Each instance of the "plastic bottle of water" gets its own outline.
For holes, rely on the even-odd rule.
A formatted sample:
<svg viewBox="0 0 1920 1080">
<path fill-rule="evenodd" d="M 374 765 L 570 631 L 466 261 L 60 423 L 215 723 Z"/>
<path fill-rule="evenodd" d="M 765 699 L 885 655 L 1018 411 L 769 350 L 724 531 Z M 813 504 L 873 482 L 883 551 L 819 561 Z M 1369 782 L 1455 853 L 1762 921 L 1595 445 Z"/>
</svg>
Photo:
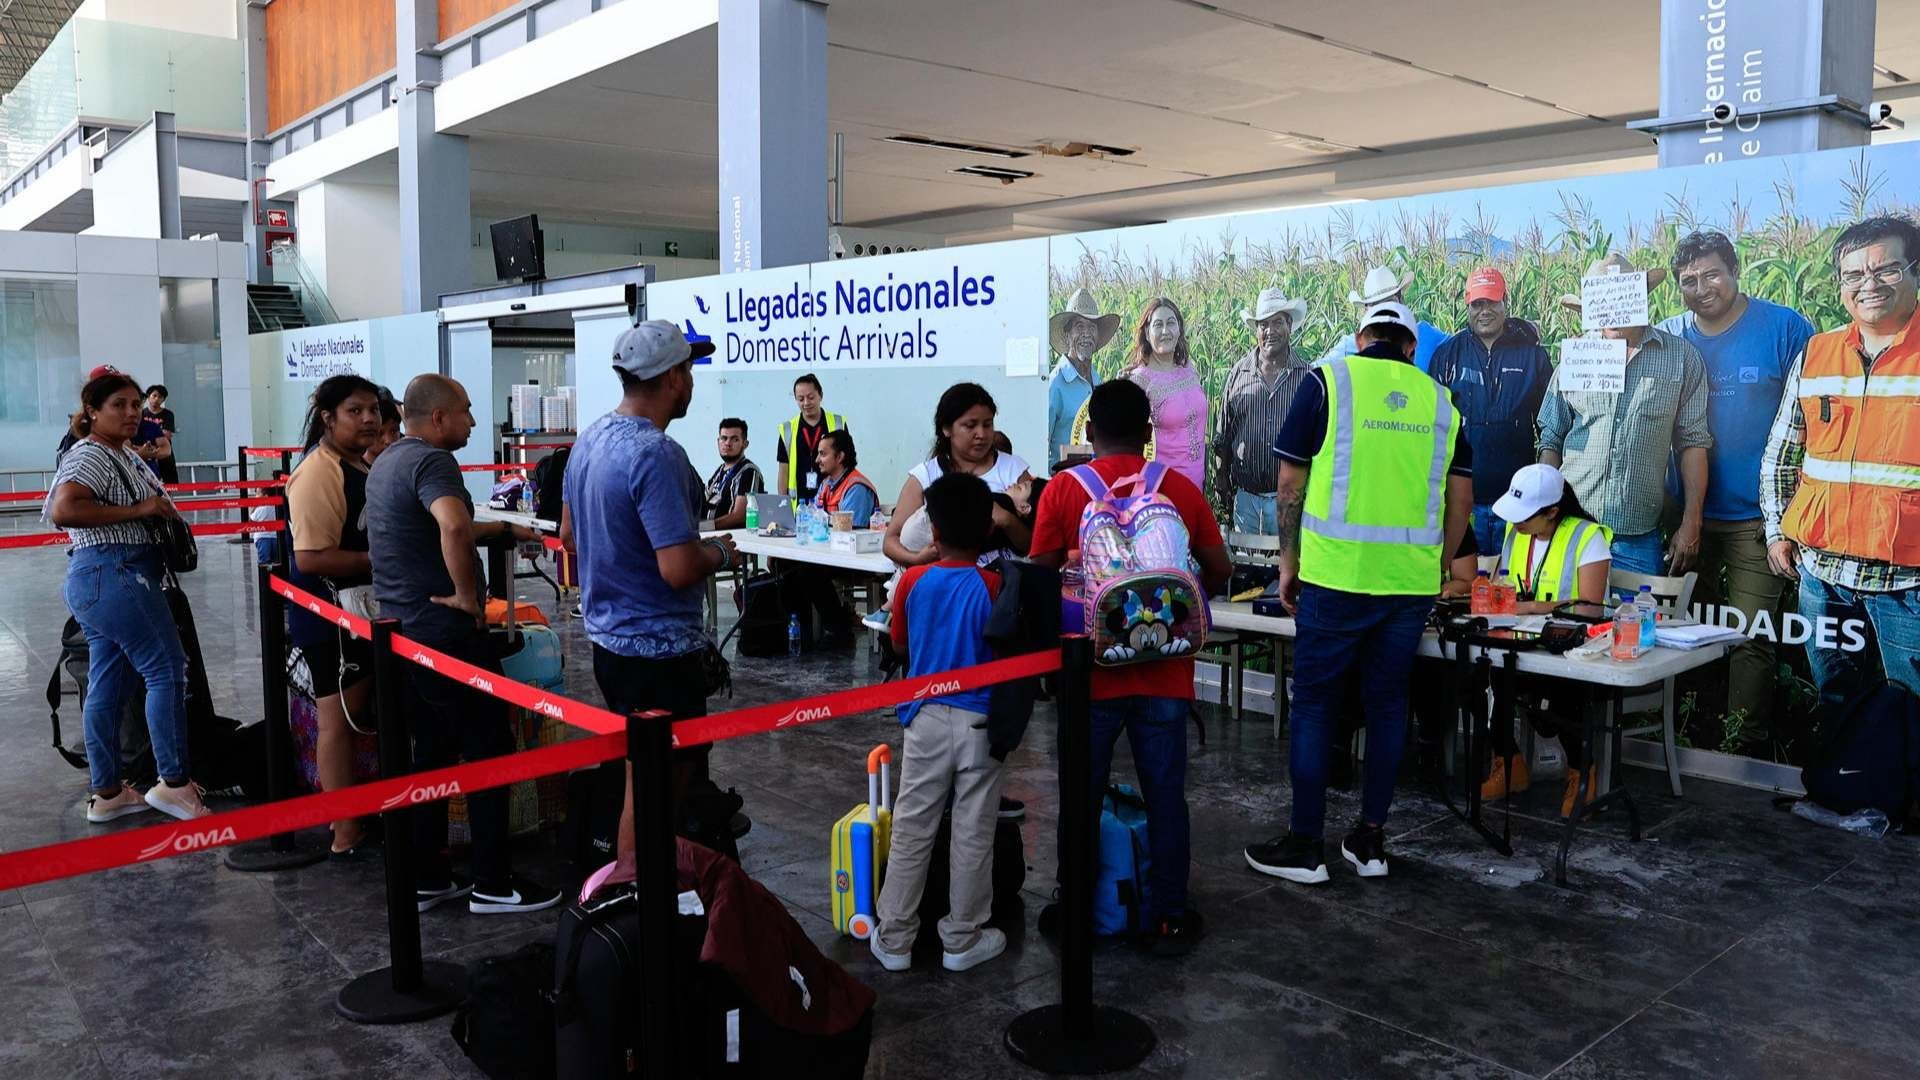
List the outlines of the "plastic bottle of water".
<svg viewBox="0 0 1920 1080">
<path fill-rule="evenodd" d="M 1493 614 L 1492 585 L 1488 571 L 1482 569 L 1477 572 L 1470 591 L 1470 612 L 1476 615 Z"/>
<path fill-rule="evenodd" d="M 759 522 L 759 516 L 756 501 L 750 495 L 745 514 L 745 528 L 751 531 L 757 530 Z"/>
<path fill-rule="evenodd" d="M 1642 585 L 1634 601 L 1639 616 L 1640 626 L 1640 646 L 1642 651 L 1653 648 L 1657 641 L 1657 616 L 1658 604 L 1649 585 Z"/>
<path fill-rule="evenodd" d="M 1621 602 L 1616 612 L 1613 628 L 1612 658 L 1617 661 L 1634 660 L 1641 652 L 1640 639 L 1641 621 L 1634 600 Z"/>
<path fill-rule="evenodd" d="M 831 524 L 831 518 L 827 511 L 823 508 L 816 506 L 810 518 L 811 536 L 812 544 L 825 545 L 830 542 Z"/>
<path fill-rule="evenodd" d="M 796 511 L 795 518 L 795 544 L 800 547 L 809 544 L 811 537 L 811 522 L 812 506 L 808 503 L 801 503 Z"/>
<path fill-rule="evenodd" d="M 800 656 L 802 632 L 797 613 L 791 615 L 787 629 L 787 635 L 788 653 L 790 657 Z"/>
</svg>

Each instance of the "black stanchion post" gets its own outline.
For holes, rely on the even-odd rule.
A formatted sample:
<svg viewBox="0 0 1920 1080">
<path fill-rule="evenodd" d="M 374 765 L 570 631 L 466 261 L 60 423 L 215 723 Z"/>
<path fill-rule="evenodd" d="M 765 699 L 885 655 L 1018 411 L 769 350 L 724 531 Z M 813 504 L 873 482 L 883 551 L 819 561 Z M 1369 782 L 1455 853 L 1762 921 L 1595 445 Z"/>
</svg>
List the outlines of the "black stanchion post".
<svg viewBox="0 0 1920 1080">
<path fill-rule="evenodd" d="M 279 563 L 284 566 L 290 566 L 294 555 L 291 545 L 289 517 L 289 510 L 285 497 L 285 487 L 279 489 L 279 502 L 274 509 L 278 527 L 275 536 L 275 547 Z M 284 482 L 291 473 L 284 469 L 274 475 L 274 479 Z"/>
<path fill-rule="evenodd" d="M 266 757 L 265 802 L 276 802 L 291 795 L 282 784 L 291 767 L 292 752 L 289 727 L 286 670 L 287 650 L 283 599 L 270 588 L 276 565 L 257 566 L 261 651 L 261 668 Z M 326 858 L 331 843 L 312 833 L 283 832 L 265 840 L 228 847 L 225 859 L 227 867 L 244 873 L 296 869 L 316 864 Z M 259 793 L 250 791 L 247 795 L 257 797 Z"/>
<path fill-rule="evenodd" d="M 390 966 L 353 979 L 338 992 L 335 1011 L 352 1022 L 370 1024 L 408 1023 L 450 1013 L 467 999 L 465 970 L 461 965 L 443 961 L 424 962 L 421 953 L 413 824 L 417 811 L 408 799 L 383 812 L 385 839 L 385 887 L 388 918 Z M 374 620 L 372 646 L 380 764 L 383 780 L 412 772 L 411 748 L 406 719 L 402 661 L 393 653 L 392 638 L 399 624 L 395 619 Z"/>
<path fill-rule="evenodd" d="M 663 712 L 629 714 L 627 722 L 627 750 L 632 776 L 634 807 L 634 848 L 638 894 L 638 999 L 641 1004 L 640 1026 L 643 1077 L 668 1077 L 672 1070 L 674 973 L 672 952 L 674 923 L 677 913 L 677 849 L 673 816 L 672 718 Z"/>
<path fill-rule="evenodd" d="M 1091 704 L 1092 643 L 1087 637 L 1063 638 L 1060 684 L 1057 700 L 1060 804 L 1061 1002 L 1032 1010 L 1012 1020 L 1005 1033 L 1006 1047 L 1017 1061 L 1049 1073 L 1084 1075 L 1124 1070 L 1136 1066 L 1151 1052 L 1157 1040 L 1146 1021 L 1117 1007 L 1095 1005 L 1092 992 L 1093 882 L 1097 861 L 1097 797 L 1092 789 Z"/>
<path fill-rule="evenodd" d="M 247 447 L 243 445 L 238 448 L 236 455 L 236 471 L 235 478 L 237 483 L 242 484 L 248 479 L 248 460 Z M 236 521 L 245 522 L 247 513 L 245 508 L 236 509 Z M 237 486 L 236 491 L 244 495 L 246 488 Z"/>
</svg>

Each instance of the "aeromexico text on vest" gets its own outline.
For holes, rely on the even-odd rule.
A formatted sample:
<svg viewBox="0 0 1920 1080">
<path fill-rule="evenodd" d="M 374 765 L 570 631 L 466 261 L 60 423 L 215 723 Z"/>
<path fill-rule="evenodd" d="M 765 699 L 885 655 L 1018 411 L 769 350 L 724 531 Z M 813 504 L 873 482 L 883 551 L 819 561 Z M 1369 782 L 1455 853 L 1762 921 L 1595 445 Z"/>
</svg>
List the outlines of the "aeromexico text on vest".
<svg viewBox="0 0 1920 1080">
<path fill-rule="evenodd" d="M 1431 436 L 1433 430 L 1432 425 L 1413 422 L 1373 419 L 1369 418 L 1361 421 L 1361 427 L 1366 430 L 1378 430 Z"/>
<path fill-rule="evenodd" d="M 883 318 L 956 308 L 992 306 L 996 298 L 993 274 L 967 275 L 954 266 L 949 277 L 899 281 L 891 271 L 880 282 L 865 284 L 850 280 L 836 281 L 832 289 L 802 290 L 797 283 L 785 291 L 768 295 L 734 289 L 725 294 L 726 341 L 720 357 L 724 363 L 788 362 L 805 363 L 885 359 L 930 360 L 939 355 L 938 333 L 917 316 L 910 326 Z M 869 316 L 879 316 L 870 332 L 844 325 L 837 334 L 816 332 L 810 325 L 775 332 L 775 324 L 791 320 Z"/>
</svg>

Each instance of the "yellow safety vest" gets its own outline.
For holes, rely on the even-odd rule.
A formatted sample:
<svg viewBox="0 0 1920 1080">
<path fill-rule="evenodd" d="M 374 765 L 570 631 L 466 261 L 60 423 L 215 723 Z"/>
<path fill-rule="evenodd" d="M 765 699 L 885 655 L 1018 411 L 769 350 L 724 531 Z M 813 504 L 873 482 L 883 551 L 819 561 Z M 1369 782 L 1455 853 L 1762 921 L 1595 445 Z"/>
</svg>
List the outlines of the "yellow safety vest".
<svg viewBox="0 0 1920 1080">
<path fill-rule="evenodd" d="M 797 414 L 789 420 L 783 422 L 780 428 L 780 435 L 788 450 L 787 471 L 787 491 L 790 495 L 799 492 L 800 460 L 802 451 L 798 444 L 798 434 L 804 423 L 803 417 Z M 844 430 L 846 426 L 843 417 L 839 414 L 823 410 L 823 420 L 828 431 Z"/>
<path fill-rule="evenodd" d="M 1537 541 L 1529 536 L 1526 550 L 1516 559 L 1515 547 L 1520 534 L 1511 522 L 1507 525 L 1500 555 L 1500 566 L 1506 568 L 1511 580 L 1527 579 L 1531 585 L 1531 595 L 1521 598 L 1553 603 L 1581 599 L 1602 602 L 1606 597 L 1581 598 L 1578 587 L 1579 554 L 1585 547 L 1594 530 L 1598 530 L 1610 548 L 1614 532 L 1609 527 L 1585 519 L 1566 517 L 1559 521 L 1551 538 L 1537 576 L 1531 576 L 1532 544 Z"/>
<path fill-rule="evenodd" d="M 1436 595 L 1441 581 L 1445 483 L 1461 421 L 1444 388 L 1405 361 L 1352 356 L 1322 363 L 1327 389 L 1328 423 L 1324 443 L 1311 461 L 1303 510 L 1300 579 L 1325 588 L 1366 595 Z"/>
</svg>

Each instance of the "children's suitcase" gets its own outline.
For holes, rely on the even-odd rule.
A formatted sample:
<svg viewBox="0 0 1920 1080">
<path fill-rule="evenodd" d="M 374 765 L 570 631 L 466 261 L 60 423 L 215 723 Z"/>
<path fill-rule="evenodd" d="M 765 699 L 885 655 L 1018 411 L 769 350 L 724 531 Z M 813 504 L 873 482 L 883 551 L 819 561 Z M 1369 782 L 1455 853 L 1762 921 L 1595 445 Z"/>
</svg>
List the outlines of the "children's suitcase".
<svg viewBox="0 0 1920 1080">
<path fill-rule="evenodd" d="M 876 906 L 880 880 L 890 848 L 892 809 L 888 771 L 891 755 L 890 746 L 883 744 L 870 751 L 867 760 L 868 801 L 856 806 L 833 826 L 831 845 L 831 889 L 835 929 L 864 941 L 872 934 L 877 925 Z"/>
</svg>

